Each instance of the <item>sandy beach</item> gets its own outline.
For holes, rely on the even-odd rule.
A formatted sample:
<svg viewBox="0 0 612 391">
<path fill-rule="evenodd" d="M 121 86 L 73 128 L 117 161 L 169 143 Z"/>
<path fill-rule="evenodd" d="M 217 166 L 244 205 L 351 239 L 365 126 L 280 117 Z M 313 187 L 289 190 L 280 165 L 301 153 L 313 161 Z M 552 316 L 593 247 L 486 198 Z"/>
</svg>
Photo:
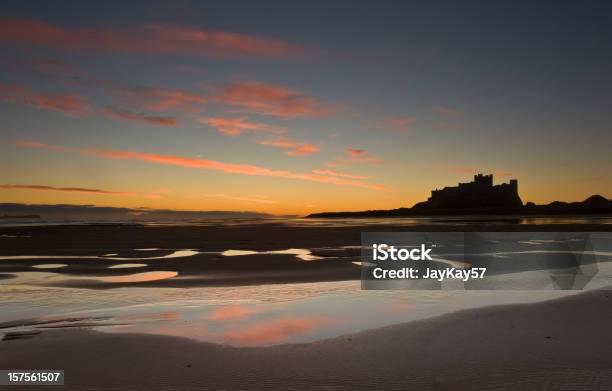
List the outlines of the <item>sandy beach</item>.
<svg viewBox="0 0 612 391">
<path fill-rule="evenodd" d="M 99 390 L 122 389 L 138 390 L 175 389 L 321 389 L 472 390 L 606 390 L 612 388 L 612 337 L 609 332 L 612 327 L 612 294 L 607 291 L 594 291 L 572 297 L 535 304 L 500 306 L 459 312 L 421 321 L 387 327 L 312 343 L 250 348 L 239 348 L 195 342 L 189 339 L 132 334 L 107 334 L 81 330 L 46 331 L 32 338 L 7 341 L 0 344 L 0 368 L 52 368 L 65 370 L 66 390 Z"/>
<path fill-rule="evenodd" d="M 0 369 L 64 369 L 67 390 L 181 390 L 312 389 L 469 390 L 606 390 L 612 388 L 611 292 L 596 290 L 547 301 L 562 294 L 482 292 L 476 295 L 453 292 L 369 292 L 359 290 L 360 268 L 352 262 L 359 260 L 361 232 L 426 231 L 610 231 L 611 225 L 509 225 L 399 225 L 295 226 L 269 223 L 256 225 L 190 226 L 104 225 L 7 227 L 0 229 L 0 285 L 7 297 L 0 328 L 5 334 L 0 344 Z M 172 273 L 166 278 L 146 280 L 140 276 Z"/>
</svg>

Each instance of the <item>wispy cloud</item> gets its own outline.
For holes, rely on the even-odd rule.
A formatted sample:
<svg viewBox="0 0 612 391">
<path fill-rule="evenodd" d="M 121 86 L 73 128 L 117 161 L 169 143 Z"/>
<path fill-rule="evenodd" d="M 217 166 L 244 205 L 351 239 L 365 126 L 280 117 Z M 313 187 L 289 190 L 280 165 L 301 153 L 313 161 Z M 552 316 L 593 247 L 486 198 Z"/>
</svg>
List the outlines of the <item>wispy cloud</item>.
<svg viewBox="0 0 612 391">
<path fill-rule="evenodd" d="M 262 145 L 271 146 L 276 148 L 285 149 L 288 156 L 305 156 L 310 155 L 316 153 L 320 151 L 320 146 L 316 144 L 305 143 L 301 143 L 291 139 L 287 138 L 280 138 L 276 139 L 261 140 L 257 142 Z"/>
<path fill-rule="evenodd" d="M 282 133 L 285 129 L 261 123 L 250 122 L 245 118 L 235 118 L 213 117 L 201 117 L 196 120 L 203 124 L 204 124 L 214 127 L 219 133 L 231 136 L 236 136 L 246 132 L 263 132 Z"/>
<path fill-rule="evenodd" d="M 416 121 L 414 117 L 408 116 L 392 116 L 386 118 L 379 124 L 379 128 L 397 133 L 407 133 L 411 131 L 411 127 L 414 123 Z"/>
<path fill-rule="evenodd" d="M 267 84 L 255 81 L 239 81 L 218 87 L 218 92 L 211 98 L 216 102 L 232 106 L 242 111 L 284 118 L 307 117 L 319 117 L 326 114 L 333 110 L 331 106 L 326 106 L 317 100 L 306 95 L 297 92 L 287 87 L 278 85 Z"/>
<path fill-rule="evenodd" d="M 43 143 L 37 141 L 21 140 L 14 140 L 10 143 L 18 147 L 27 148 L 32 148 L 45 149 L 53 151 L 62 152 L 71 152 L 74 150 L 65 146 L 54 145 Z"/>
<path fill-rule="evenodd" d="M 308 172 L 304 173 L 245 164 L 228 163 L 215 160 L 145 153 L 126 150 L 98 149 L 82 148 L 78 149 L 46 144 L 35 141 L 14 141 L 13 146 L 34 148 L 65 152 L 72 152 L 111 159 L 128 160 L 134 160 L 157 164 L 177 166 L 197 169 L 212 170 L 235 174 L 273 177 L 300 180 L 344 186 L 356 187 L 382 191 L 387 189 L 384 185 L 368 183 L 360 180 L 319 175 Z"/>
<path fill-rule="evenodd" d="M 79 71 L 72 65 L 64 61 L 51 58 L 36 58 L 33 57 L 29 58 L 8 58 L 0 61 L 1 66 L 10 68 L 13 71 L 23 71 L 23 70 L 47 75 L 71 77 L 79 74 Z"/>
<path fill-rule="evenodd" d="M 348 173 L 334 170 L 326 169 L 317 169 L 312 171 L 314 174 L 321 175 L 325 175 L 345 178 L 356 179 L 367 179 L 371 177 L 367 176 L 366 176 Z"/>
<path fill-rule="evenodd" d="M 225 57 L 245 56 L 266 57 L 279 57 L 298 56 L 309 52 L 303 46 L 278 39 L 261 37 L 256 35 L 221 31 L 208 31 L 189 27 L 166 24 L 150 24 L 109 29 L 91 28 L 67 28 L 35 19 L 0 18 L 0 41 L 18 44 L 72 51 L 99 53 L 174 55 Z"/>
<path fill-rule="evenodd" d="M 207 199 L 210 200 L 228 200 L 244 202 L 252 203 L 269 204 L 273 204 L 278 202 L 269 198 L 255 195 L 247 196 L 237 196 L 218 193 L 210 193 L 202 195 Z"/>
<path fill-rule="evenodd" d="M 103 112 L 109 117 L 115 119 L 127 121 L 141 122 L 157 126 L 171 127 L 175 127 L 179 125 L 180 121 L 175 117 L 163 116 L 156 116 L 135 112 L 129 110 L 110 107 L 106 107 Z"/>
<path fill-rule="evenodd" d="M 326 163 L 326 167 L 340 167 L 352 165 L 357 164 L 380 164 L 381 160 L 377 157 L 373 155 L 369 152 L 363 149 L 355 148 L 345 148 L 344 155 L 331 161 Z"/>
<path fill-rule="evenodd" d="M 43 185 L 30 185 L 8 184 L 1 184 L 0 189 L 13 189 L 30 190 L 47 191 L 70 192 L 89 193 L 107 195 L 132 195 L 135 193 L 127 192 L 120 192 L 100 189 L 96 189 L 75 187 L 58 187 Z"/>
<path fill-rule="evenodd" d="M 115 93 L 124 98 L 131 104 L 142 108 L 146 110 L 155 111 L 179 110 L 192 113 L 196 113 L 203 110 L 203 105 L 207 103 L 209 99 L 203 95 L 185 90 L 125 85 L 109 81 L 102 80 L 97 83 L 108 87 Z"/>
<path fill-rule="evenodd" d="M 0 99 L 5 101 L 33 106 L 40 109 L 54 111 L 70 116 L 81 116 L 85 115 L 90 111 L 90 107 L 86 98 L 77 95 L 57 94 L 51 94 L 35 91 L 27 87 L 20 85 L 0 85 Z"/>
</svg>

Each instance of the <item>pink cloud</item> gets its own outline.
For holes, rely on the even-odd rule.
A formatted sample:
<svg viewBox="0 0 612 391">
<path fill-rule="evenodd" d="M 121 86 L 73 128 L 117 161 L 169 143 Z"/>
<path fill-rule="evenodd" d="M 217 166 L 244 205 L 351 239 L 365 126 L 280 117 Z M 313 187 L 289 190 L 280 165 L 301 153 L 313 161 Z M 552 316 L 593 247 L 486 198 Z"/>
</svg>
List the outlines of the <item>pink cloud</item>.
<svg viewBox="0 0 612 391">
<path fill-rule="evenodd" d="M 36 141 L 22 140 L 14 140 L 10 142 L 17 147 L 28 148 L 34 148 L 45 149 L 60 152 L 71 152 L 73 149 L 65 147 L 64 146 L 54 145 L 47 144 Z"/>
<path fill-rule="evenodd" d="M 368 153 L 366 151 L 362 149 L 348 148 L 347 147 L 346 152 L 352 157 L 364 156 Z"/>
<path fill-rule="evenodd" d="M 304 47 L 278 39 L 266 38 L 255 35 L 220 31 L 209 31 L 167 24 L 150 24 L 142 26 L 131 26 L 127 28 L 66 28 L 34 19 L 17 19 L 5 18 L 0 20 L 0 40 L 11 43 L 72 51 L 83 51 L 95 53 L 143 54 L 152 55 L 181 55 L 223 57 L 245 56 L 268 57 L 282 57 L 302 55 L 308 52 Z"/>
<path fill-rule="evenodd" d="M 346 151 L 349 157 L 348 161 L 352 163 L 365 164 L 378 164 L 381 162 L 379 158 L 362 149 L 347 148 Z"/>
<path fill-rule="evenodd" d="M 265 140 L 258 141 L 259 144 L 283 149 L 287 150 L 285 153 L 290 156 L 305 156 L 310 155 L 316 153 L 320 151 L 320 147 L 315 144 L 300 143 L 290 139 L 286 138 L 279 139 Z"/>
<path fill-rule="evenodd" d="M 61 146 L 50 145 L 34 141 L 14 141 L 13 146 L 34 148 L 65 152 L 74 152 L 86 155 L 111 159 L 144 161 L 150 163 L 177 166 L 198 169 L 212 170 L 235 174 L 273 177 L 300 180 L 344 186 L 356 187 L 382 191 L 386 190 L 385 186 L 378 184 L 373 184 L 358 180 L 306 173 L 294 172 L 280 169 L 274 169 L 252 165 L 244 164 L 229 163 L 213 160 L 166 155 L 153 154 L 122 150 L 98 149 L 74 149 Z"/>
<path fill-rule="evenodd" d="M 198 122 L 214 127 L 219 133 L 231 136 L 236 136 L 246 132 L 259 132 L 263 131 L 277 133 L 282 133 L 284 129 L 269 125 L 251 122 L 244 118 L 234 118 L 212 117 L 203 117 L 198 118 Z"/>
<path fill-rule="evenodd" d="M 252 345 L 276 343 L 282 342 L 294 337 L 308 333 L 318 329 L 328 323 L 327 319 L 320 317 L 286 317 L 269 321 L 265 321 L 254 324 L 240 330 L 228 332 L 226 338 L 228 342 L 243 345 Z"/>
<path fill-rule="evenodd" d="M 326 164 L 328 167 L 332 167 L 345 166 L 355 164 L 380 164 L 381 160 L 377 157 L 371 154 L 367 151 L 363 149 L 351 148 L 346 148 L 344 156 L 337 159 Z"/>
<path fill-rule="evenodd" d="M 110 87 L 118 94 L 126 98 L 128 102 L 147 110 L 156 111 L 164 111 L 176 109 L 188 112 L 198 112 L 202 110 L 201 106 L 207 103 L 208 99 L 202 95 L 182 90 L 133 86 L 127 86 L 108 81 L 98 81 L 98 82 Z"/>
<path fill-rule="evenodd" d="M 0 187 L 2 189 L 20 189 L 31 190 L 48 191 L 69 192 L 90 193 L 106 195 L 134 195 L 130 192 L 121 192 L 98 189 L 85 188 L 75 187 L 58 187 L 42 185 L 28 185 L 6 184 L 2 184 Z"/>
<path fill-rule="evenodd" d="M 380 125 L 381 128 L 392 131 L 396 133 L 407 133 L 411 131 L 411 126 L 415 121 L 415 117 L 405 116 L 393 116 L 385 119 Z"/>
<path fill-rule="evenodd" d="M 318 145 L 314 144 L 303 144 L 301 145 L 300 145 L 296 148 L 286 152 L 287 155 L 292 156 L 305 156 L 313 154 L 319 151 L 320 151 L 320 147 Z"/>
<path fill-rule="evenodd" d="M 67 76 L 74 76 L 79 73 L 77 69 L 71 65 L 63 61 L 50 58 L 19 58 L 15 59 L 0 60 L 0 63 L 9 67 L 13 70 L 20 71 L 25 69 L 26 70 L 44 74 Z"/>
<path fill-rule="evenodd" d="M 134 112 L 129 110 L 106 107 L 104 113 L 109 117 L 115 119 L 127 121 L 141 122 L 157 126 L 172 127 L 178 126 L 180 121 L 176 117 L 158 116 L 153 116 L 145 114 Z"/>
<path fill-rule="evenodd" d="M 325 175 L 339 177 L 354 179 L 367 179 L 371 177 L 360 175 L 347 173 L 333 170 L 325 169 L 317 169 L 312 171 L 314 174 L 321 175 Z"/>
<path fill-rule="evenodd" d="M 22 85 L 0 85 L 0 99 L 5 101 L 29 105 L 44 110 L 56 111 L 69 116 L 82 116 L 88 113 L 90 108 L 86 98 L 75 95 L 48 94 L 34 91 Z"/>
<path fill-rule="evenodd" d="M 241 81 L 222 86 L 216 95 L 212 99 L 220 103 L 232 106 L 244 111 L 260 114 L 284 118 L 307 117 L 319 117 L 330 112 L 331 107 L 324 107 L 322 103 L 315 99 L 299 93 L 283 86 L 267 84 L 254 81 Z"/>
</svg>

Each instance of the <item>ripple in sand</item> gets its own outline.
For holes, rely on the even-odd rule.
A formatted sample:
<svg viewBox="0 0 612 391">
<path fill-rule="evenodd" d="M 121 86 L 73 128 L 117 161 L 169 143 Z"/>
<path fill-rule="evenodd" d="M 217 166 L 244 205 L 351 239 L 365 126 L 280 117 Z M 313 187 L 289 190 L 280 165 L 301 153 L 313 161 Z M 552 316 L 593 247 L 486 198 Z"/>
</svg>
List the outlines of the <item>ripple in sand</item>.
<svg viewBox="0 0 612 391">
<path fill-rule="evenodd" d="M 33 265 L 32 267 L 38 269 L 52 269 L 63 268 L 69 266 L 66 264 L 41 264 L 37 265 Z"/>
<path fill-rule="evenodd" d="M 125 264 L 120 264 L 114 265 L 107 267 L 110 269 L 115 269 L 132 268 L 136 268 L 149 266 L 147 264 L 137 263 L 127 263 Z"/>
<path fill-rule="evenodd" d="M 101 281 L 113 283 L 122 283 L 141 282 L 145 282 L 154 281 L 172 278 L 177 276 L 179 272 L 171 271 L 150 271 L 152 272 L 135 273 L 137 274 L 115 276 L 103 277 L 96 278 Z"/>
</svg>

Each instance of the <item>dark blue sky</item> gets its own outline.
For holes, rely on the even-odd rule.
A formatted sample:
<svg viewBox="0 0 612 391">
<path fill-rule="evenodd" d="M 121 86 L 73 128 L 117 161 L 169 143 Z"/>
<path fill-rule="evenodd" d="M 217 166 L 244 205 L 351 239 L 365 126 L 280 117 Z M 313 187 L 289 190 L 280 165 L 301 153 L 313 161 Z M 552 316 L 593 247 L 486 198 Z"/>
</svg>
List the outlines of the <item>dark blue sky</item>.
<svg viewBox="0 0 612 391">
<path fill-rule="evenodd" d="M 275 190 L 262 195 L 277 199 L 278 210 L 299 210 L 305 202 L 321 209 L 333 208 L 338 199 L 350 199 L 349 204 L 386 207 L 421 200 L 431 188 L 467 179 L 474 171 L 496 172 L 498 181 L 517 176 L 526 200 L 577 199 L 596 192 L 611 196 L 610 166 L 612 88 L 612 4 L 608 2 L 435 2 L 289 2 L 81 2 L 5 1 L 0 7 L 4 20 L 35 20 L 62 30 L 63 37 L 78 37 L 66 46 L 57 40 L 40 44 L 41 37 L 18 38 L 6 28 L 0 41 L 5 58 L 0 84 L 28 89 L 4 92 L 0 112 L 5 120 L 4 139 L 32 140 L 75 148 L 99 147 L 195 157 L 301 173 L 325 169 L 361 177 L 387 188 L 386 194 L 362 201 L 361 184 L 349 195 L 343 185 L 313 184 L 326 201 L 295 200 L 293 186 L 273 178 L 257 178 Z M 254 102 L 228 102 L 228 96 L 208 98 L 201 112 L 171 111 L 117 100 L 117 85 L 171 90 L 206 95 L 212 87 L 246 81 L 284 88 L 322 109 L 290 114 L 263 110 Z M 299 55 L 247 52 L 234 46 L 235 53 L 216 55 L 194 52 L 129 52 L 115 46 L 98 51 L 87 40 L 117 31 L 146 43 L 150 36 L 140 36 L 152 26 L 172 26 L 173 31 L 238 33 L 299 47 Z M 86 119 L 58 114 L 25 97 L 36 93 L 85 96 L 90 107 Z M 14 64 L 31 64 L 39 59 L 58 61 L 76 69 L 81 83 L 74 83 L 74 74 L 61 77 Z M 107 173 L 103 182 L 89 186 L 130 186 L 126 174 L 117 175 L 118 163 L 95 160 L 92 167 Z M 19 165 L 19 175 L 31 182 L 45 179 L 34 174 L 31 154 L 24 164 L 23 149 L 4 145 L 3 152 Z M 63 182 L 82 181 L 87 175 L 62 171 L 65 157 L 31 152 L 61 173 Z M 222 194 L 242 199 L 241 181 L 253 179 L 224 174 L 214 180 L 223 182 Z M 261 127 L 229 131 L 211 123 L 210 118 L 249 121 Z M 159 186 L 182 188 L 196 177 L 221 174 L 186 172 L 184 182 Z M 181 126 L 155 124 L 158 116 L 179 122 Z M 361 157 L 352 156 L 348 149 L 363 150 Z M 99 114 L 111 105 L 115 113 Z"/>
</svg>

